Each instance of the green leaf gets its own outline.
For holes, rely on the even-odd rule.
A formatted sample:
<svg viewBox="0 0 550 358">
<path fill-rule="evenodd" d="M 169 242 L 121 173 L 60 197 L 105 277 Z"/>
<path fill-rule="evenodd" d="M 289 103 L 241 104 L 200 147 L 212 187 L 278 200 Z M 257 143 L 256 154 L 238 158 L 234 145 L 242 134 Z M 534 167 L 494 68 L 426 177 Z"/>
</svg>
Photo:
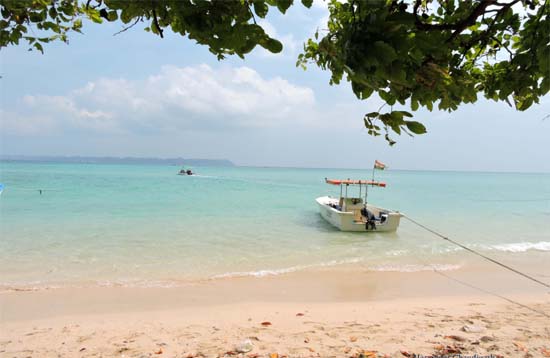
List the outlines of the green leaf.
<svg viewBox="0 0 550 358">
<path fill-rule="evenodd" d="M 542 81 L 540 87 L 540 94 L 543 95 L 547 94 L 550 90 L 550 77 L 546 76 Z"/>
<path fill-rule="evenodd" d="M 403 123 L 403 113 L 400 111 L 393 111 L 389 113 L 391 118 L 391 122 L 396 124 L 400 124 Z"/>
<path fill-rule="evenodd" d="M 256 42 L 254 41 L 249 41 L 243 45 L 240 50 L 242 54 L 244 54 L 248 53 L 253 50 L 256 45 Z"/>
<path fill-rule="evenodd" d="M 412 132 L 416 134 L 425 134 L 427 131 L 425 127 L 422 123 L 415 121 L 405 121 L 405 123 L 408 129 Z"/>
<path fill-rule="evenodd" d="M 282 51 L 283 47 L 282 43 L 275 39 L 269 38 L 266 40 L 259 44 L 269 51 L 273 53 L 278 53 Z"/>
<path fill-rule="evenodd" d="M 43 54 L 44 53 L 43 48 L 43 47 L 40 43 L 36 42 L 37 43 L 34 43 L 33 47 L 34 47 L 38 50 Z"/>
<path fill-rule="evenodd" d="M 390 63 L 397 58 L 397 55 L 393 47 L 386 43 L 382 41 L 376 41 L 373 45 L 376 57 L 387 63 Z"/>
<path fill-rule="evenodd" d="M 112 22 L 117 20 L 118 19 L 118 15 L 116 11 L 109 11 L 107 17 L 108 21 Z"/>
<path fill-rule="evenodd" d="M 90 10 L 89 12 L 88 10 L 88 15 L 89 19 L 96 23 L 102 23 L 102 20 L 100 16 L 98 11 L 94 10 Z"/>
<path fill-rule="evenodd" d="M 255 1 L 253 4 L 255 13 L 260 17 L 264 19 L 268 12 L 268 6 L 265 2 L 261 1 Z"/>
<path fill-rule="evenodd" d="M 386 103 L 390 105 L 394 105 L 396 100 L 395 98 L 390 91 L 379 90 L 378 94 Z"/>
<path fill-rule="evenodd" d="M 292 4 L 292 0 L 277 0 L 277 7 L 282 14 L 286 13 L 286 11 L 290 6 Z"/>
<path fill-rule="evenodd" d="M 305 7 L 310 8 L 312 6 L 313 2 L 313 0 L 303 0 L 301 1 L 302 3 Z"/>
<path fill-rule="evenodd" d="M 142 15 L 144 11 L 148 11 L 148 9 L 143 7 L 141 7 L 139 2 L 128 2 L 129 6 L 122 10 L 121 15 L 120 13 L 120 18 L 122 22 L 126 24 L 130 22 L 136 17 Z"/>
<path fill-rule="evenodd" d="M 82 27 L 82 20 L 80 19 L 78 19 L 74 21 L 72 29 L 79 32 Z"/>
<path fill-rule="evenodd" d="M 48 10 L 49 15 L 51 18 L 52 19 L 56 19 L 57 17 L 57 12 L 55 8 L 55 7 L 51 6 L 53 7 L 50 7 L 49 12 Z"/>
</svg>

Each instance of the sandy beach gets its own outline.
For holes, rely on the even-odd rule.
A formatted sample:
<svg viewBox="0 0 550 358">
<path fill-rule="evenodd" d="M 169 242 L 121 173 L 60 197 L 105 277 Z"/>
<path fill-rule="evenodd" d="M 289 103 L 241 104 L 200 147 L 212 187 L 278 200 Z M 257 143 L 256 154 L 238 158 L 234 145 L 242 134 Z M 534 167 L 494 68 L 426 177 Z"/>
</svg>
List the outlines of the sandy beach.
<svg viewBox="0 0 550 358">
<path fill-rule="evenodd" d="M 550 27 L 550 0 L 484 1 L 178 0 L 1 0 L 0 11 L 0 358 L 132 357 L 221 358 L 550 358 Z"/>
<path fill-rule="evenodd" d="M 445 272 L 449 277 L 433 272 L 400 273 L 392 272 L 367 272 L 349 268 L 322 270 L 259 278 L 231 278 L 190 283 L 172 288 L 89 287 L 23 291 L 7 290 L 0 294 L 2 313 L 0 351 L 4 357 L 363 357 L 411 357 L 415 354 L 452 356 L 459 353 L 464 356 L 543 357 L 550 356 L 550 327 L 544 314 L 550 314 L 550 294 L 532 283 L 502 270 L 483 266 L 475 269 Z M 463 285 L 459 280 L 505 296 L 542 313 L 538 313 Z"/>
<path fill-rule="evenodd" d="M 550 0 L 407 1 L 285 0 L 0 0 L 0 358 L 533 358 L 550 358 Z"/>
</svg>

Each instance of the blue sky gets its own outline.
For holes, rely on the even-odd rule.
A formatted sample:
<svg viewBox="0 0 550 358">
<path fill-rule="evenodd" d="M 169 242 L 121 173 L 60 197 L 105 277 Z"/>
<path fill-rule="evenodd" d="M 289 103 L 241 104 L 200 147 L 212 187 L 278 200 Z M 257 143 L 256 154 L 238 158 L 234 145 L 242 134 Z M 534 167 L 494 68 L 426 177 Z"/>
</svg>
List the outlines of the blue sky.
<svg viewBox="0 0 550 358">
<path fill-rule="evenodd" d="M 550 119 L 543 120 L 550 112 L 549 96 L 525 112 L 518 112 L 504 104 L 482 100 L 452 113 L 419 111 L 414 116 L 426 125 L 428 134 L 411 138 L 407 136 L 396 137 L 398 143 L 390 148 L 383 138 L 368 136 L 362 122 L 363 114 L 377 109 L 382 102 L 376 98 L 361 102 L 354 97 L 348 84 L 329 86 L 329 74 L 309 65 L 307 72 L 296 67 L 295 62 L 304 42 L 326 20 L 327 12 L 321 3 L 307 10 L 298 3 L 283 16 L 273 9 L 262 25 L 285 44 L 284 52 L 275 56 L 258 47 L 243 60 L 236 57 L 219 61 L 204 47 L 166 31 L 164 40 L 137 27 L 113 37 L 121 28 L 120 23 L 97 25 L 86 22 L 82 34 L 71 34 L 69 45 L 58 43 L 46 45 L 44 54 L 28 51 L 25 45 L 4 49 L 0 51 L 1 128 L 0 149 L 3 154 L 32 155 L 137 156 L 155 157 L 226 158 L 240 165 L 369 168 L 376 158 L 394 168 L 409 169 L 514 171 L 550 171 Z"/>
</svg>

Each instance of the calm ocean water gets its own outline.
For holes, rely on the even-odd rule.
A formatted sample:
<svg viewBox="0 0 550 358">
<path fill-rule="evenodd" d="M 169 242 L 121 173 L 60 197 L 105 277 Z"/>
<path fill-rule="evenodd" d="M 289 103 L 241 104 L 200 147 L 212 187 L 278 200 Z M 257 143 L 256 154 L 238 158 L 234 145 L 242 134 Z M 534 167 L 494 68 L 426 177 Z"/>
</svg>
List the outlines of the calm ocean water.
<svg viewBox="0 0 550 358">
<path fill-rule="evenodd" d="M 371 234 L 341 233 L 329 225 L 319 216 L 314 198 L 324 195 L 338 195 L 338 188 L 324 184 L 324 177 L 370 179 L 371 170 L 222 167 L 195 167 L 198 176 L 178 176 L 176 166 L 127 165 L 0 163 L 0 183 L 6 185 L 0 199 L 0 287 L 125 284 L 130 285 L 170 285 L 209 278 L 245 275 L 259 276 L 320 267 L 352 265 L 371 270 L 417 271 L 435 265 L 441 269 L 453 269 L 465 265 L 466 253 L 429 234 L 404 219 L 396 234 Z M 369 201 L 380 206 L 401 211 L 436 230 L 486 253 L 515 262 L 550 259 L 550 174 L 531 174 L 406 171 L 389 170 L 377 173 L 376 178 L 388 182 L 388 188 L 374 188 L 369 191 Z"/>
</svg>

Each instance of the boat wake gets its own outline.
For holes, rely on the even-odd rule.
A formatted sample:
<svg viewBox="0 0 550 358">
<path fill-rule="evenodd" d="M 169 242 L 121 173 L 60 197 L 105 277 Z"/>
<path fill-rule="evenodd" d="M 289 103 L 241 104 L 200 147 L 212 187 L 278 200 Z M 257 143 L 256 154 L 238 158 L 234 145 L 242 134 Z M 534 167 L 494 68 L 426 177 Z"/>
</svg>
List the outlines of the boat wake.
<svg viewBox="0 0 550 358">
<path fill-rule="evenodd" d="M 192 175 L 193 177 L 202 178 L 217 179 L 221 179 L 221 177 L 208 175 L 194 174 Z"/>
</svg>

